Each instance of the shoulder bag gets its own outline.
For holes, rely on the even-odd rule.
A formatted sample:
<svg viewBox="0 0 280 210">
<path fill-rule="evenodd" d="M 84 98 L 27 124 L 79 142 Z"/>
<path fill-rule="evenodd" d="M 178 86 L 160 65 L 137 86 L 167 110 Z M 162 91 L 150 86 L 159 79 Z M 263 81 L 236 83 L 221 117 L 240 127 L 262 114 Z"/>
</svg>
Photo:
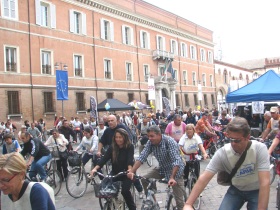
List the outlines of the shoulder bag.
<svg viewBox="0 0 280 210">
<path fill-rule="evenodd" d="M 253 142 L 249 141 L 245 150 L 242 154 L 238 161 L 237 162 L 235 166 L 232 170 L 230 174 L 225 171 L 218 172 L 217 178 L 217 182 L 218 184 L 223 186 L 227 186 L 231 185 L 231 181 L 233 177 L 236 173 L 238 169 L 242 164 L 244 161 L 246 157 L 247 151 L 250 147 L 252 143 Z"/>
</svg>

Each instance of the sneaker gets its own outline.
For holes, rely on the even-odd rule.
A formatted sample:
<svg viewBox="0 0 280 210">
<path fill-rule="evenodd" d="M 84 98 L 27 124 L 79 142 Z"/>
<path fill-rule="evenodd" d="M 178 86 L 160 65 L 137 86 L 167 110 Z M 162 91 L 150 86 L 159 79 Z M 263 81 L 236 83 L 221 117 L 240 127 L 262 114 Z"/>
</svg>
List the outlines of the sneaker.
<svg viewBox="0 0 280 210">
<path fill-rule="evenodd" d="M 139 198 L 142 199 L 143 199 L 144 195 L 145 194 L 141 191 L 140 193 L 139 191 Z"/>
</svg>

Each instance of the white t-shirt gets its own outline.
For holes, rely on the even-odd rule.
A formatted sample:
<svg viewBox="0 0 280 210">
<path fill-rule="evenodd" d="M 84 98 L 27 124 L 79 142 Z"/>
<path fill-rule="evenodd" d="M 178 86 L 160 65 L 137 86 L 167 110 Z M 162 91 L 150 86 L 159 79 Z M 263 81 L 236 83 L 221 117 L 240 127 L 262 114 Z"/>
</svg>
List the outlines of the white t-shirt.
<svg viewBox="0 0 280 210">
<path fill-rule="evenodd" d="M 202 144 L 202 140 L 200 136 L 195 133 L 191 139 L 188 138 L 187 134 L 184 134 L 180 139 L 178 144 L 180 145 L 178 146 L 182 146 L 184 152 L 188 154 L 197 153 L 197 152 L 199 149 L 198 145 L 201 144 Z M 190 159 L 190 155 L 185 155 L 185 159 L 188 160 Z"/>
</svg>

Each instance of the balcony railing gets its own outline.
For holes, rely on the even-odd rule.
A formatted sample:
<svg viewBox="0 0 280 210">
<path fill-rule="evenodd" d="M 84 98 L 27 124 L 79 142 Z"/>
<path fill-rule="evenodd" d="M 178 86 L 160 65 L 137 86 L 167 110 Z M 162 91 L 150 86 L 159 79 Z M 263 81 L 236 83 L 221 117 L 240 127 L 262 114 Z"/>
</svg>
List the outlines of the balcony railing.
<svg viewBox="0 0 280 210">
<path fill-rule="evenodd" d="M 51 65 L 42 65 L 42 73 L 45 74 L 51 74 Z"/>
<path fill-rule="evenodd" d="M 13 62 L 15 63 L 7 62 L 6 65 L 6 71 L 15 72 L 17 71 L 17 63 Z"/>
<path fill-rule="evenodd" d="M 82 69 L 80 68 L 75 68 L 75 76 L 82 77 Z"/>
<path fill-rule="evenodd" d="M 167 59 L 173 60 L 174 58 L 174 53 L 169 52 L 161 50 L 156 50 L 154 51 L 153 52 L 153 60 L 160 59 L 164 59 L 162 60 Z"/>
<path fill-rule="evenodd" d="M 105 78 L 107 79 L 111 79 L 111 72 L 106 71 L 105 74 Z"/>
<path fill-rule="evenodd" d="M 127 81 L 132 81 L 132 75 L 131 74 L 127 74 Z"/>
</svg>

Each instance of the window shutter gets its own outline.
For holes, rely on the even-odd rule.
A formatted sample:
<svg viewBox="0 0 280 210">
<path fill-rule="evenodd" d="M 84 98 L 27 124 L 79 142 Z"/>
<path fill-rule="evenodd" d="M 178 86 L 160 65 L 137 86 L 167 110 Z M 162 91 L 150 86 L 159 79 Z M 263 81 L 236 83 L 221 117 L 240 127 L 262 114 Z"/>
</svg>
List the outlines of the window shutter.
<svg viewBox="0 0 280 210">
<path fill-rule="evenodd" d="M 84 35 L 88 34 L 86 32 L 87 21 L 86 23 L 86 14 L 85 13 L 81 13 L 82 15 L 82 34 Z"/>
<path fill-rule="evenodd" d="M 110 21 L 110 37 L 111 39 L 109 40 L 114 41 L 114 23 Z"/>
<path fill-rule="evenodd" d="M 123 44 L 126 44 L 125 39 L 126 38 L 125 35 L 125 27 L 126 26 L 122 25 L 122 40 Z"/>
<path fill-rule="evenodd" d="M 104 23 L 104 19 L 101 18 L 100 21 L 101 37 L 101 39 L 105 39 L 105 32 Z"/>
<path fill-rule="evenodd" d="M 171 38 L 170 43 L 170 51 L 171 53 L 175 53 L 173 50 L 172 40 L 173 41 Z"/>
<path fill-rule="evenodd" d="M 147 48 L 150 49 L 150 35 L 147 31 Z"/>
<path fill-rule="evenodd" d="M 156 39 L 157 44 L 157 48 L 159 51 L 159 36 L 157 35 L 156 37 L 157 41 Z"/>
<path fill-rule="evenodd" d="M 183 47 L 183 43 L 180 43 L 180 55 L 183 56 L 183 49 L 184 51 Z"/>
<path fill-rule="evenodd" d="M 162 37 L 163 43 L 163 51 L 166 51 L 165 41 L 165 37 Z"/>
<path fill-rule="evenodd" d="M 69 12 L 70 27 L 70 32 L 74 33 L 74 11 L 70 9 Z"/>
<path fill-rule="evenodd" d="M 17 1 L 10 1 L 10 13 L 11 11 L 10 17 L 12 18 L 16 18 L 16 7 Z"/>
<path fill-rule="evenodd" d="M 51 28 L 56 28 L 56 6 L 54 4 L 50 4 L 51 14 Z"/>
<path fill-rule="evenodd" d="M 131 39 L 131 43 L 129 44 L 134 45 L 134 33 L 133 28 L 130 28 Z"/>
<path fill-rule="evenodd" d="M 41 7 L 40 0 L 36 0 L 35 2 L 36 12 L 36 23 L 37 25 L 41 25 Z"/>
<path fill-rule="evenodd" d="M 143 32 L 144 31 L 140 30 L 140 47 L 143 48 Z"/>
</svg>

